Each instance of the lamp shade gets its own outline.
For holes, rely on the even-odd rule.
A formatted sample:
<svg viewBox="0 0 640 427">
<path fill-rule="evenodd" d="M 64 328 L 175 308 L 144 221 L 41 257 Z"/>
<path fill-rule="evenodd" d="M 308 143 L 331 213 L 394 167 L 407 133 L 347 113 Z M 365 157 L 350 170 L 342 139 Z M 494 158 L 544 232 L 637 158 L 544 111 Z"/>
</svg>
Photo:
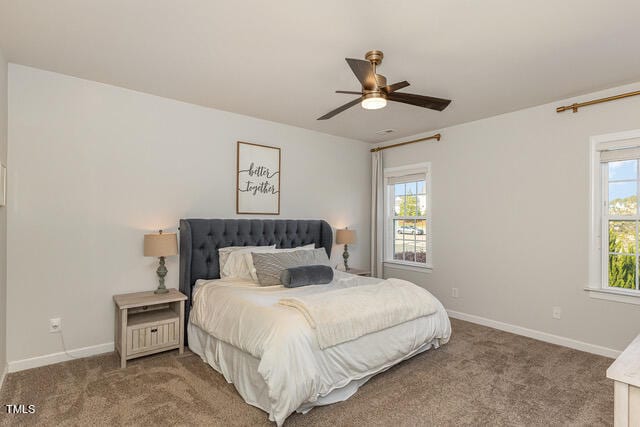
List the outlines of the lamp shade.
<svg viewBox="0 0 640 427">
<path fill-rule="evenodd" d="M 355 243 L 356 239 L 355 232 L 354 230 L 344 229 L 340 229 L 342 230 L 337 230 L 336 235 L 336 243 L 339 244 L 351 244 Z"/>
<path fill-rule="evenodd" d="M 161 233 L 157 234 L 146 234 L 144 237 L 144 256 L 155 257 L 162 257 L 178 255 L 177 237 L 176 233 Z"/>
</svg>

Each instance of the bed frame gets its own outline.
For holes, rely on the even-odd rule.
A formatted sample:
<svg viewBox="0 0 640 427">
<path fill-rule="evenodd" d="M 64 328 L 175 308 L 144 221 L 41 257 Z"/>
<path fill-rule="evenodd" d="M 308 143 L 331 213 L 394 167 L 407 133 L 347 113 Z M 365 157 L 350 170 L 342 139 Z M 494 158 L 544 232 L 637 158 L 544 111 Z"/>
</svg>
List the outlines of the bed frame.
<svg viewBox="0 0 640 427">
<path fill-rule="evenodd" d="M 185 303 L 185 345 L 188 344 L 186 331 L 192 302 L 192 289 L 198 279 L 220 279 L 218 248 L 230 246 L 267 246 L 275 244 L 277 248 L 289 248 L 307 245 L 314 242 L 316 248 L 323 247 L 330 258 L 333 239 L 333 233 L 331 227 L 325 220 L 275 220 L 253 219 L 180 219 L 180 259 L 179 290 L 188 297 Z"/>
</svg>

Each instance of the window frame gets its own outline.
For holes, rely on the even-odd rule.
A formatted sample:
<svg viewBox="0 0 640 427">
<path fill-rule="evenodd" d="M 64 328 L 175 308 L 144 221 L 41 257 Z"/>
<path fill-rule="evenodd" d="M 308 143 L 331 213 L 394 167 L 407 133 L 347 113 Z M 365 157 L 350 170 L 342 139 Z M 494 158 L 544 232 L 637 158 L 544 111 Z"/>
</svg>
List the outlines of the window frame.
<svg viewBox="0 0 640 427">
<path fill-rule="evenodd" d="M 429 271 L 433 269 L 432 236 L 432 189 L 431 166 L 431 162 L 424 162 L 405 166 L 384 168 L 383 174 L 384 200 L 383 206 L 384 212 L 383 263 L 393 268 L 402 268 L 423 271 Z M 393 210 L 395 206 L 394 193 L 389 191 L 390 185 L 388 181 L 391 178 L 396 178 L 416 174 L 424 174 L 425 178 L 425 196 L 426 201 L 425 206 L 425 215 L 415 216 L 411 217 L 405 216 L 400 217 L 395 215 Z M 393 259 L 393 251 L 395 238 L 394 219 L 405 219 L 414 220 L 425 220 L 426 256 L 426 263 Z"/>
<path fill-rule="evenodd" d="M 594 136 L 590 138 L 590 186 L 589 253 L 589 275 L 586 290 L 592 298 L 602 299 L 633 304 L 640 304 L 640 289 L 629 289 L 610 287 L 608 273 L 609 239 L 609 219 L 616 220 L 617 216 L 608 214 L 608 163 L 601 163 L 601 147 L 612 149 L 619 149 L 640 147 L 640 129 L 630 131 Z M 634 216 L 629 216 L 627 220 L 636 220 L 640 215 L 640 211 Z M 637 173 L 640 174 L 640 167 Z"/>
</svg>

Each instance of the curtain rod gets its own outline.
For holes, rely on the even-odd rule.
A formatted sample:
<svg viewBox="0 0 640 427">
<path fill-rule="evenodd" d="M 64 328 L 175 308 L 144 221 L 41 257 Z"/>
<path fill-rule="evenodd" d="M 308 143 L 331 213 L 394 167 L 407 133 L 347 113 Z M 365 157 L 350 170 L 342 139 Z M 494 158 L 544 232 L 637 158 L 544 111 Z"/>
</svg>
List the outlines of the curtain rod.
<svg viewBox="0 0 640 427">
<path fill-rule="evenodd" d="M 392 148 L 414 143 L 428 140 L 435 139 L 440 142 L 441 137 L 440 133 L 434 135 L 409 141 L 385 146 L 374 148 L 369 151 L 374 152 L 376 152 L 390 148 Z"/>
<path fill-rule="evenodd" d="M 569 110 L 573 110 L 574 113 L 578 112 L 578 109 L 582 107 L 611 101 L 625 98 L 633 96 L 640 95 L 640 91 L 634 91 L 608 97 L 593 100 L 580 103 L 575 103 L 571 105 L 558 107 L 556 108 L 556 112 L 559 113 Z"/>
</svg>

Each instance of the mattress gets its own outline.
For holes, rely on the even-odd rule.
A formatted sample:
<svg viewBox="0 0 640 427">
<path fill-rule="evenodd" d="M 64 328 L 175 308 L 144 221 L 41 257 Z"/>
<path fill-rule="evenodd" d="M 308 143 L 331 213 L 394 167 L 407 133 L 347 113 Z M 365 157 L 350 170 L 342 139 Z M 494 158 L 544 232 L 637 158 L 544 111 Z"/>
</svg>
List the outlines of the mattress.
<svg viewBox="0 0 640 427">
<path fill-rule="evenodd" d="M 289 290 L 279 286 L 264 288 L 249 282 L 230 281 L 225 279 L 199 283 L 194 295 L 194 306 L 188 326 L 189 348 L 233 384 L 246 402 L 262 409 L 269 414 L 269 419 L 281 425 L 289 414 L 295 411 L 306 412 L 315 406 L 328 404 L 347 399 L 363 384 L 374 375 L 402 361 L 430 348 L 436 348 L 448 341 L 451 331 L 448 316 L 439 301 L 433 297 L 436 313 L 396 325 L 323 350 L 318 347 L 313 331 L 298 310 L 276 304 L 281 297 L 301 292 L 314 292 L 312 289 Z M 364 278 L 337 271 L 333 286 L 380 282 L 380 279 Z"/>
</svg>

